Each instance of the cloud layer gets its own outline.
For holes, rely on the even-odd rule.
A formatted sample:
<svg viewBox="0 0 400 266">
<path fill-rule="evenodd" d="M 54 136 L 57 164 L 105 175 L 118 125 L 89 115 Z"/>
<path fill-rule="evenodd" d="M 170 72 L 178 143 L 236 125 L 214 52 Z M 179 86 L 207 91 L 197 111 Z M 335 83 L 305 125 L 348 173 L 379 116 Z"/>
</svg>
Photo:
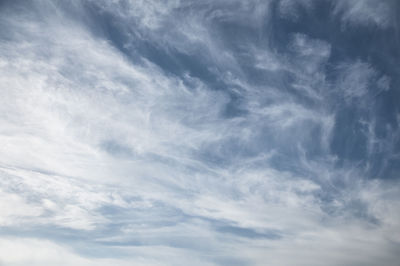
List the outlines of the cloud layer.
<svg viewBox="0 0 400 266">
<path fill-rule="evenodd" d="M 399 66 L 399 4 L 395 1 L 258 1 L 127 1 L 38 1 L 25 3 L 6 0 L 0 4 L 0 265 L 322 265 L 376 265 L 396 265 L 400 248 L 400 153 Z"/>
</svg>

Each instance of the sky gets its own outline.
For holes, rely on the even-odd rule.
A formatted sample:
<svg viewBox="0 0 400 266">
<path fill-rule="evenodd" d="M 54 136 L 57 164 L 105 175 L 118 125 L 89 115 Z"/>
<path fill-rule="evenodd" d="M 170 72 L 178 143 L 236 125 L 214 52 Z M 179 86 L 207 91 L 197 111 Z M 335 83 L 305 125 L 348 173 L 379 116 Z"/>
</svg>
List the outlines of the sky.
<svg viewBox="0 0 400 266">
<path fill-rule="evenodd" d="M 0 266 L 74 265 L 79 266 L 191 265 L 196 266 L 305 266 L 326 265 L 367 266 L 372 265 L 399 266 L 400 248 L 400 2 L 395 0 L 14 0 L 0 0 Z"/>
</svg>

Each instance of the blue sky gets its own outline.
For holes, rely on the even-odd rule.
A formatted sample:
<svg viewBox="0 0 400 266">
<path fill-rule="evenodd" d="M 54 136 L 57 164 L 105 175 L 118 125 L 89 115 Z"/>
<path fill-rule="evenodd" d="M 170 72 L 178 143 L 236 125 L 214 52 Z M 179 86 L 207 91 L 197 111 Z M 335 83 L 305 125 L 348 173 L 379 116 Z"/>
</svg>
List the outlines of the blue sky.
<svg viewBox="0 0 400 266">
<path fill-rule="evenodd" d="M 308 265 L 398 265 L 400 246 L 400 5 L 397 0 L 263 0 L 199 0 L 132 0 L 4 1 L 0 2 L 0 265 L 98 265 L 102 266 L 163 265 Z"/>
</svg>

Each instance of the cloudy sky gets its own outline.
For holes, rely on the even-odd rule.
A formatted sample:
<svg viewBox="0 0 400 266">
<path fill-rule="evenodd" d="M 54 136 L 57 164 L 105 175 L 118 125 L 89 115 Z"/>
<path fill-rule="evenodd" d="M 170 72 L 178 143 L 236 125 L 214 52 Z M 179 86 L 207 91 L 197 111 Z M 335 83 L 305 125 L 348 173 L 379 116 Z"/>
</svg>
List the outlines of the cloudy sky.
<svg viewBox="0 0 400 266">
<path fill-rule="evenodd" d="M 75 265 L 79 266 L 188 265 L 264 266 L 365 265 L 398 266 L 400 246 L 400 2 L 396 0 L 68 0 L 1 0 L 0 5 L 0 266 Z"/>
</svg>

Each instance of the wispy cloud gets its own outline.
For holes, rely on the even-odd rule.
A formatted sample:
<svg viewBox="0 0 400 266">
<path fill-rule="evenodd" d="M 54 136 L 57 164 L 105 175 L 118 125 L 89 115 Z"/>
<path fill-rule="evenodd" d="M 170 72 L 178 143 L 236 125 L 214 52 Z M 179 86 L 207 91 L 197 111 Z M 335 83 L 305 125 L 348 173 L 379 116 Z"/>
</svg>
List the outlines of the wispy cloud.
<svg viewBox="0 0 400 266">
<path fill-rule="evenodd" d="M 9 265 L 266 265 L 320 265 L 321 260 L 328 265 L 396 265 L 399 227 L 399 125 L 398 104 L 390 98 L 397 92 L 398 78 L 385 65 L 390 52 L 382 49 L 378 60 L 373 52 L 366 57 L 352 55 L 355 48 L 345 33 L 359 27 L 383 32 L 395 27 L 397 17 L 390 15 L 393 2 L 349 1 L 328 2 L 300 1 L 295 4 L 289 1 L 76 1 L 66 2 L 34 1 L 28 4 L 5 2 L 0 5 L 0 233 L 0 264 Z M 351 27 L 339 29 L 329 39 L 322 33 L 308 31 L 302 13 L 328 12 L 331 20 Z"/>
</svg>

